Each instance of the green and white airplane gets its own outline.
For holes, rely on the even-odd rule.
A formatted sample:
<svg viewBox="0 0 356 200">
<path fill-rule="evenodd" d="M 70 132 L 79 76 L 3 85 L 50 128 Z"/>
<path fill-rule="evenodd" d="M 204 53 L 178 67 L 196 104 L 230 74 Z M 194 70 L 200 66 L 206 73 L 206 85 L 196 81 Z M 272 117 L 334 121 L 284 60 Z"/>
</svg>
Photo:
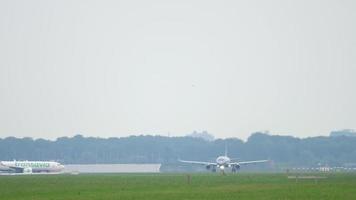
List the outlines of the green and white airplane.
<svg viewBox="0 0 356 200">
<path fill-rule="evenodd" d="M 10 173 L 28 174 L 37 173 L 57 173 L 61 172 L 64 168 L 64 166 L 57 162 L 51 161 L 0 161 L 0 171 L 4 171 Z"/>
</svg>

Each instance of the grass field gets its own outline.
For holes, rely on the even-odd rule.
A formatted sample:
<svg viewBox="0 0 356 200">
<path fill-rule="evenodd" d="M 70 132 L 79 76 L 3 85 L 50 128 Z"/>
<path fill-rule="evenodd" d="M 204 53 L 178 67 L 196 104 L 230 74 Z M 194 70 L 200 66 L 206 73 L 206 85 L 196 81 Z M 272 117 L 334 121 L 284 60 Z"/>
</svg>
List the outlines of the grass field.
<svg viewBox="0 0 356 200">
<path fill-rule="evenodd" d="M 241 173 L 239 174 L 229 174 L 225 176 L 217 174 L 191 174 L 189 183 L 187 174 L 104 174 L 82 175 L 37 175 L 15 176 L 0 176 L 0 200 L 9 200 L 30 199 L 37 200 L 50 199 L 55 200 L 60 199 L 71 200 L 69 199 L 81 200 L 104 199 L 141 199 L 167 200 L 182 199 L 211 199 L 215 200 L 228 199 L 246 199 L 250 200 L 257 199 L 268 199 L 275 200 L 296 199 L 300 200 L 315 199 L 329 200 L 327 199 L 348 200 L 352 200 L 356 199 L 356 174 L 344 174 L 340 173 L 330 174 L 316 174 L 316 176 L 325 176 L 328 178 L 315 180 L 316 179 L 287 179 L 287 174 L 255 174 Z"/>
</svg>

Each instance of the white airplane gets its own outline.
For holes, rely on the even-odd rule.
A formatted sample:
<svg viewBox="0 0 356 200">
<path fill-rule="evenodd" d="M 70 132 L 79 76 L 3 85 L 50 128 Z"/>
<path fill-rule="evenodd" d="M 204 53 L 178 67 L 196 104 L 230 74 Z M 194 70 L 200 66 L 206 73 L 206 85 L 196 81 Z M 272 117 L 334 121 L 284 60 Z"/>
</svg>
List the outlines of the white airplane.
<svg viewBox="0 0 356 200">
<path fill-rule="evenodd" d="M 225 154 L 226 155 L 217 157 L 215 164 L 214 162 L 195 161 L 181 160 L 179 158 L 179 161 L 185 163 L 196 164 L 205 165 L 207 170 L 212 170 L 212 172 L 216 172 L 216 168 L 217 168 L 224 173 L 225 168 L 230 168 L 230 166 L 233 173 L 237 172 L 237 170 L 239 170 L 241 165 L 253 164 L 260 163 L 268 162 L 270 160 L 260 160 L 248 161 L 244 161 L 232 162 L 230 158 L 227 155 L 227 149 L 225 149 Z"/>
<path fill-rule="evenodd" d="M 61 172 L 64 168 L 64 166 L 57 162 L 51 161 L 0 161 L 0 171 L 4 171 L 10 173 L 28 174 L 37 173 L 44 173 L 42 172 L 49 173 L 57 173 Z"/>
</svg>

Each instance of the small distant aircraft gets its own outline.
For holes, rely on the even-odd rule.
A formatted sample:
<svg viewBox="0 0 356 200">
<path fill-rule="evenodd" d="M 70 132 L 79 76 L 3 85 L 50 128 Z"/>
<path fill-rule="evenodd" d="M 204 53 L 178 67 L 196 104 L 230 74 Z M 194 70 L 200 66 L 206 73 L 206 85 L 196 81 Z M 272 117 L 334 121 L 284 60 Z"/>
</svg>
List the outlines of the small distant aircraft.
<svg viewBox="0 0 356 200">
<path fill-rule="evenodd" d="M 64 166 L 57 162 L 51 161 L 0 161 L 0 171 L 16 174 L 22 174 L 43 173 L 56 173 L 61 172 L 64 168 Z"/>
<path fill-rule="evenodd" d="M 262 160 L 246 161 L 232 162 L 230 158 L 227 155 L 227 150 L 225 147 L 225 154 L 226 155 L 217 157 L 216 162 L 214 163 L 212 162 L 196 161 L 181 160 L 179 159 L 180 162 L 185 163 L 196 164 L 205 165 L 207 170 L 210 170 L 215 173 L 217 168 L 224 173 L 224 170 L 231 167 L 231 171 L 234 173 L 238 171 L 236 170 L 239 170 L 241 165 L 253 164 L 260 163 L 268 162 L 270 160 Z"/>
</svg>

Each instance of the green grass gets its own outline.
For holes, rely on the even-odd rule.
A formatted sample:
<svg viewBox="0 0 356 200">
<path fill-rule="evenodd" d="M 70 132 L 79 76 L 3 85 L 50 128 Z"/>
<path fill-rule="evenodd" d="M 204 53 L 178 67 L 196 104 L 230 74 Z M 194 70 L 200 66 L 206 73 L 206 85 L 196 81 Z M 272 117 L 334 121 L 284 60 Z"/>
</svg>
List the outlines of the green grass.
<svg viewBox="0 0 356 200">
<path fill-rule="evenodd" d="M 191 183 L 187 182 L 187 174 L 109 174 L 75 175 L 41 175 L 7 176 L 0 176 L 0 200 L 18 200 L 16 199 L 36 200 L 51 199 L 56 200 L 63 199 L 67 200 L 116 199 L 122 199 L 126 200 L 135 199 L 143 200 L 144 199 L 164 200 L 185 199 L 210 199 L 214 200 L 227 199 L 246 199 L 250 200 L 257 199 L 261 200 L 265 199 L 272 200 L 301 199 L 305 200 L 312 199 L 320 199 L 324 200 L 333 199 L 351 200 L 356 199 L 356 174 L 318 174 L 328 178 L 315 181 L 314 179 L 302 180 L 287 179 L 286 174 L 270 174 L 266 173 L 256 174 L 241 173 L 239 174 L 229 174 L 225 176 L 217 174 L 191 174 Z"/>
</svg>

